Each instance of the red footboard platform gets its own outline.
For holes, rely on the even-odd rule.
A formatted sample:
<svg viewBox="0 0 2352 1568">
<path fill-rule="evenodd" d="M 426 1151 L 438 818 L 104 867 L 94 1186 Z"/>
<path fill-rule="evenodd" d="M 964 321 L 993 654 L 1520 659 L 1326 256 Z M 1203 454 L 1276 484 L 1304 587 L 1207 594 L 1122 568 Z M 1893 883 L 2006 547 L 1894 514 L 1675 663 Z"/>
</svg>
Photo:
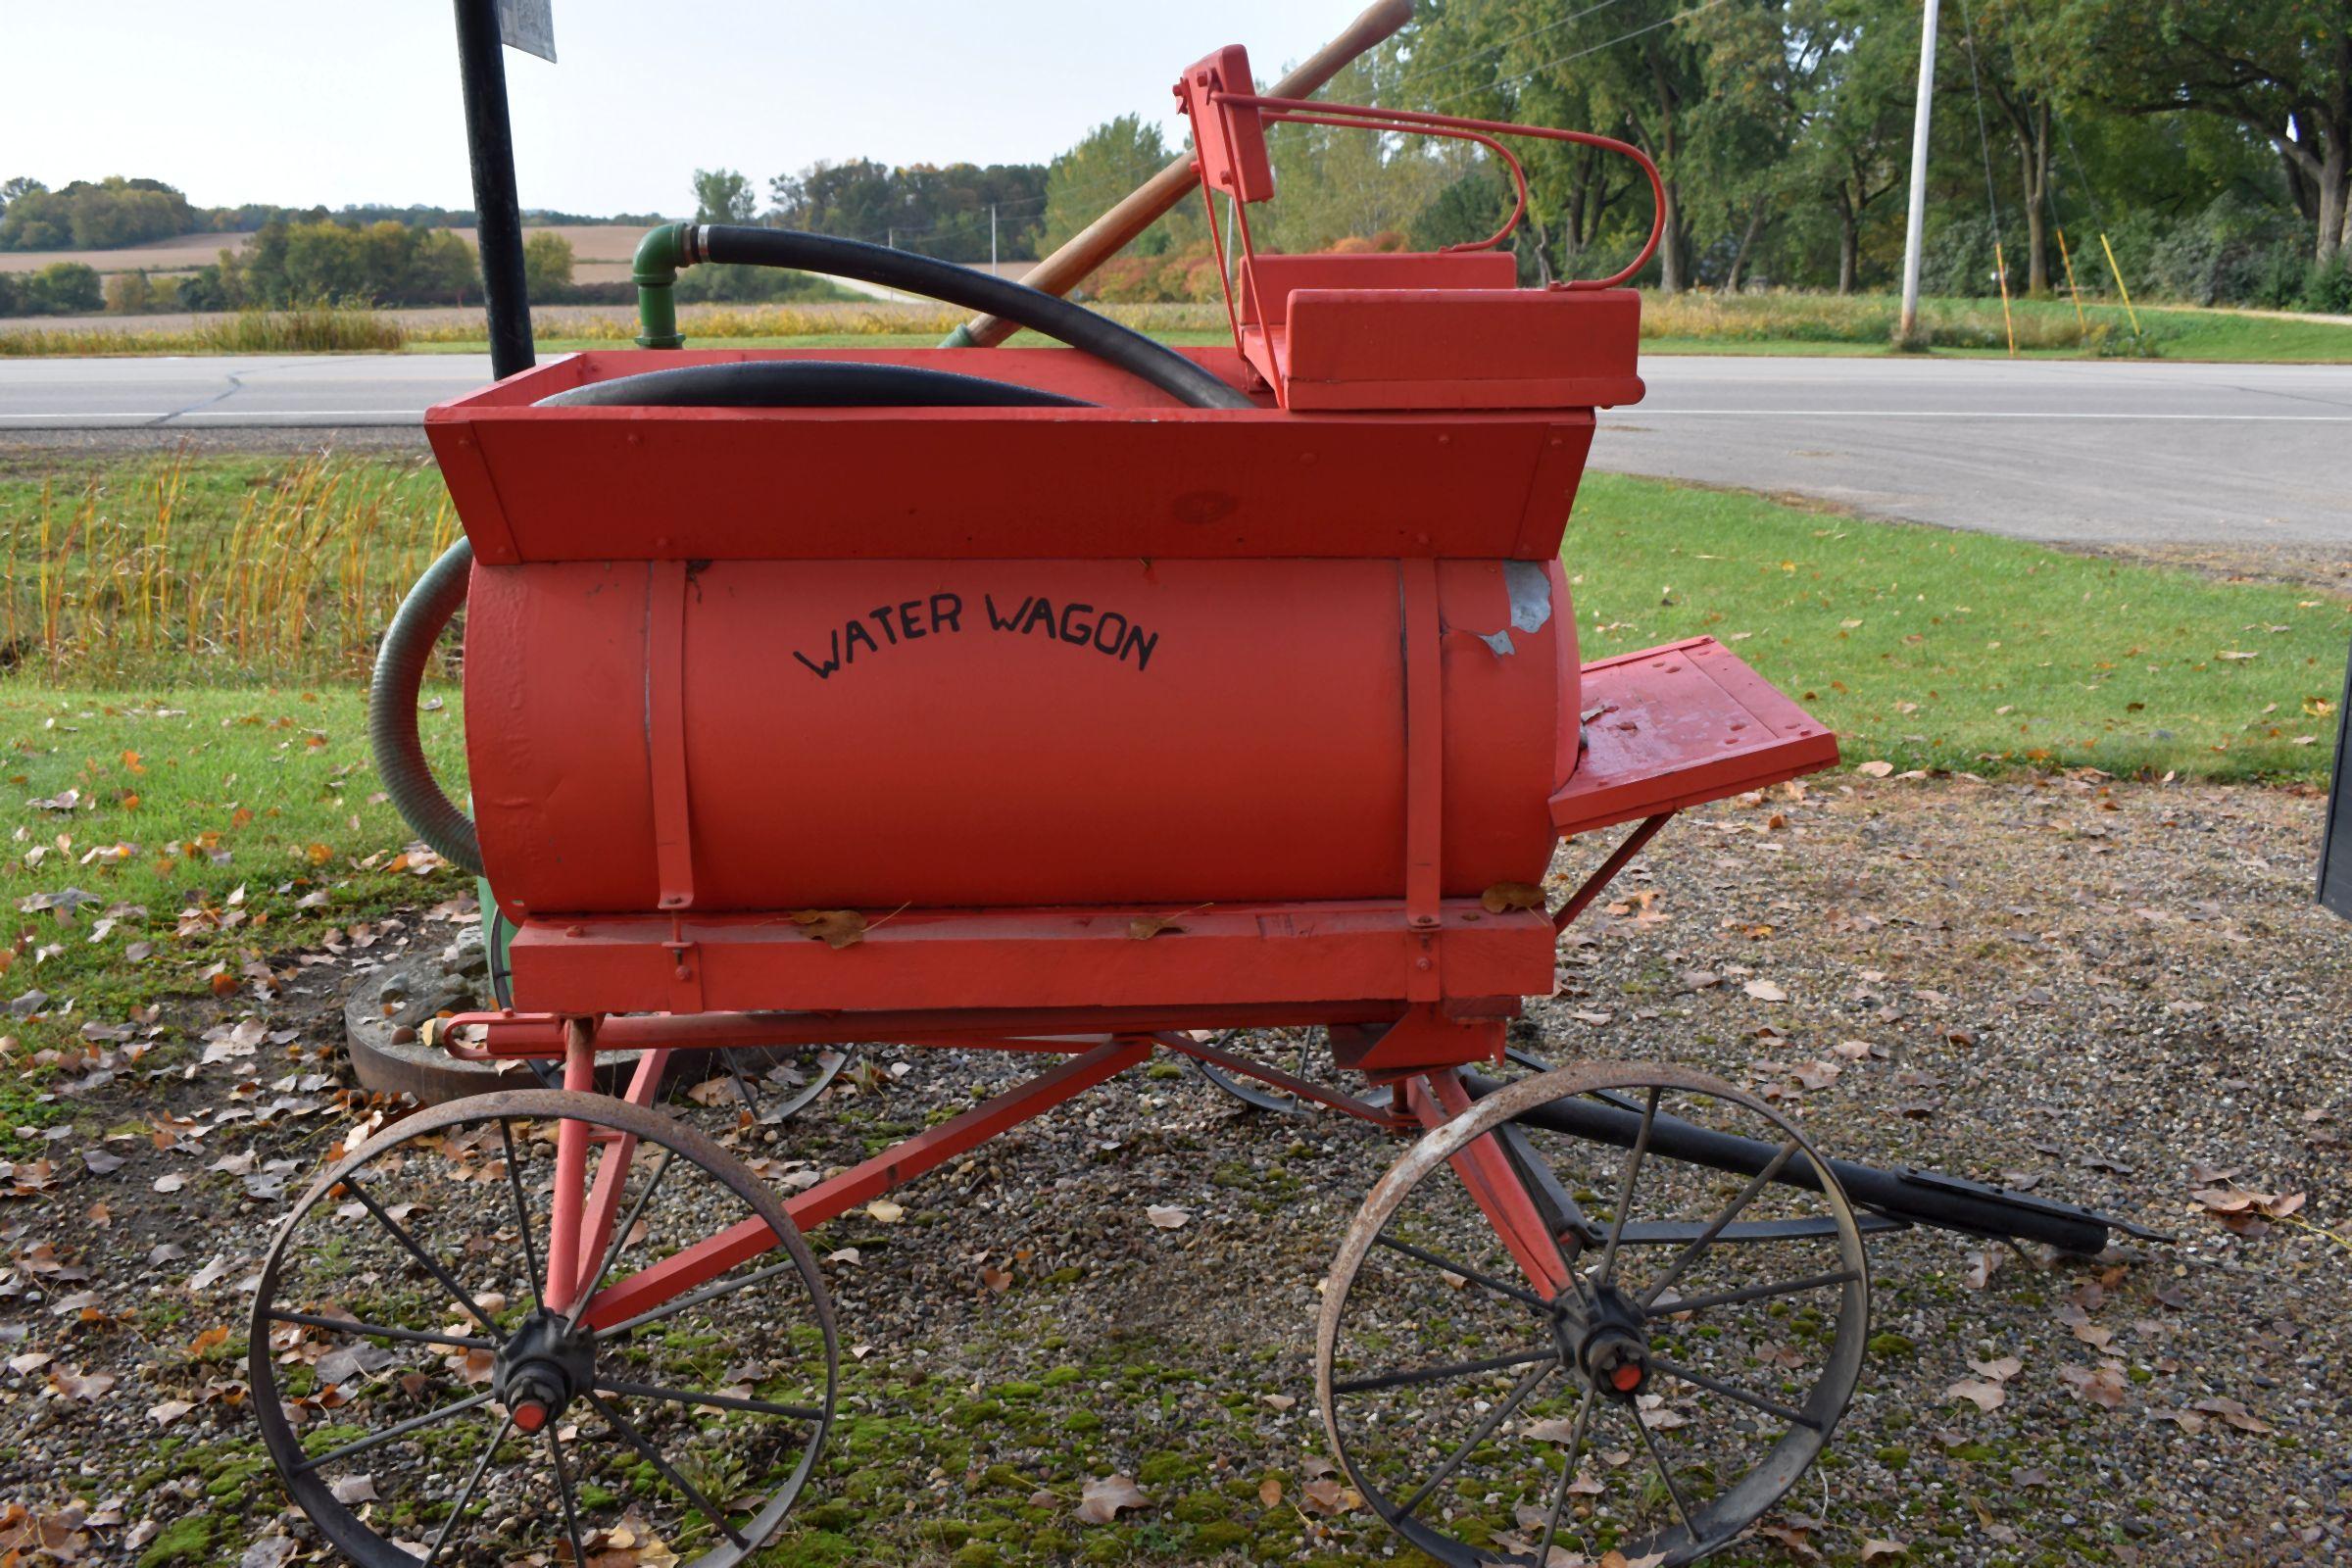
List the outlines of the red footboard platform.
<svg viewBox="0 0 2352 1568">
<path fill-rule="evenodd" d="M 1712 638 L 1701 637 L 1590 663 L 1582 671 L 1584 748 L 1572 778 L 1548 800 L 1552 820 L 1563 837 L 1721 799 L 1834 765 L 1839 758 L 1836 735 Z"/>
</svg>

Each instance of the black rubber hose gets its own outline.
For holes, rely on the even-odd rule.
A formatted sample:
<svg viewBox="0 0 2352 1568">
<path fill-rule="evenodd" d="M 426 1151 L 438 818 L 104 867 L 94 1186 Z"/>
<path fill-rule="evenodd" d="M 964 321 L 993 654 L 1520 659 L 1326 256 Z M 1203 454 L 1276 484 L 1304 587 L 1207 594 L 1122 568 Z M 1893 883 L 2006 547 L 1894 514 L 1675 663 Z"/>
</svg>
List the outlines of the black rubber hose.
<svg viewBox="0 0 2352 1568">
<path fill-rule="evenodd" d="M 591 383 L 539 400 L 537 407 L 1092 407 L 1080 400 L 1022 385 L 919 367 L 858 362 L 788 360 L 707 364 L 656 370 Z"/>
<path fill-rule="evenodd" d="M 997 316 L 1089 353 L 1198 408 L 1251 409 L 1256 404 L 1190 360 L 1103 317 L 1040 290 L 952 263 L 859 241 L 792 230 L 714 224 L 684 226 L 681 238 L 687 261 L 783 268 L 861 280 Z"/>
<path fill-rule="evenodd" d="M 770 361 L 675 368 L 593 384 L 540 401 L 557 406 L 1083 406 L 1070 399 L 1019 385 L 920 368 L 811 361 Z M 469 541 L 460 539 L 429 566 L 396 612 L 380 647 L 368 697 L 368 727 L 371 749 L 389 800 L 421 840 L 445 858 L 475 875 L 483 874 L 475 823 L 442 789 L 423 757 L 416 710 L 423 674 L 442 630 L 466 601 L 472 560 Z"/>
<path fill-rule="evenodd" d="M 426 844 L 445 858 L 476 876 L 482 871 L 475 823 L 442 791 L 423 755 L 417 724 L 417 702 L 423 674 L 442 630 L 466 601 L 472 558 L 469 542 L 460 538 L 428 567 L 404 600 L 388 627 L 379 650 L 368 694 L 368 735 L 373 758 L 390 802 Z"/>
</svg>

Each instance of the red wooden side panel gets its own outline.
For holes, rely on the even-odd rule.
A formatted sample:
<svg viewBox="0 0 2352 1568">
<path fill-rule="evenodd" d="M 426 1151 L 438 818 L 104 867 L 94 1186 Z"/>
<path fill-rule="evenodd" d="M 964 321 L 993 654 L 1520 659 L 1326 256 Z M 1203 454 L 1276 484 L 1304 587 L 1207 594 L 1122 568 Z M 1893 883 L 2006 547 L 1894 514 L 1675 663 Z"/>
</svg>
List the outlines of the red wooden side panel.
<svg viewBox="0 0 2352 1568">
<path fill-rule="evenodd" d="M 1836 736 L 1712 638 L 1702 637 L 1587 664 L 1581 673 L 1585 751 L 1575 774 L 1550 797 L 1551 817 L 1560 835 L 1569 836 L 1743 792 L 1834 765 L 1839 757 Z"/>
<path fill-rule="evenodd" d="M 682 957 L 706 1009 L 720 1011 L 1164 1006 L 1400 1000 L 1419 946 L 1394 902 L 1224 906 L 1185 911 L 1153 936 L 1135 935 L 1143 909 L 873 911 L 863 940 L 836 951 L 784 916 L 685 917 L 677 935 L 690 946 Z M 669 916 L 525 921 L 512 948 L 516 1003 L 587 1012 L 660 1011 L 673 1007 L 680 964 Z M 1553 930 L 1542 911 L 1486 912 L 1476 900 L 1449 900 L 1440 906 L 1440 970 L 1448 996 L 1479 999 L 1548 994 L 1553 985 Z"/>
<path fill-rule="evenodd" d="M 1589 408 L 1638 403 L 1645 390 L 1636 370 L 1641 298 L 1632 290 L 1584 291 L 1477 288 L 1323 288 L 1297 290 L 1288 297 L 1288 338 L 1275 346 L 1284 405 L 1292 410 Z"/>
<path fill-rule="evenodd" d="M 1517 288 L 1516 258 L 1504 250 L 1414 253 L 1375 252 L 1256 255 L 1242 263 L 1249 286 L 1236 289 L 1244 325 L 1287 323 L 1289 296 L 1301 289 L 1455 290 L 1466 289 L 1510 290 Z"/>
</svg>

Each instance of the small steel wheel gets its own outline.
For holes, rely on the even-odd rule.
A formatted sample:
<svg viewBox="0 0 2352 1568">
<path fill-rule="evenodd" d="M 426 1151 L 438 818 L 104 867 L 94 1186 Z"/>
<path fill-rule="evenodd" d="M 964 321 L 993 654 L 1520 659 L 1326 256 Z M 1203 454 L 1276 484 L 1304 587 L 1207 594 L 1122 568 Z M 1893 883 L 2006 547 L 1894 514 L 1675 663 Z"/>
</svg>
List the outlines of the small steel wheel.
<svg viewBox="0 0 2352 1568">
<path fill-rule="evenodd" d="M 1461 1112 L 1427 1134 L 1371 1190 L 1326 1283 L 1317 1340 L 1317 1392 L 1332 1449 L 1368 1504 L 1406 1541 L 1446 1564 L 1572 1564 L 1620 1551 L 1630 1562 L 1688 1564 L 1732 1542 L 1780 1498 L 1823 1450 L 1857 1383 L 1867 1340 L 1868 1270 L 1862 1231 L 1842 1191 L 1794 1125 L 1761 1102 L 1716 1079 L 1650 1063 L 1576 1065 L 1515 1081 L 1461 1108 L 1461 1090 L 1443 1081 Z M 1610 1095 L 1598 1142 L 1592 1115 L 1546 1117 L 1546 1107 Z M 1409 1092 L 1420 1109 L 1431 1081 L 1415 1080 Z"/>
<path fill-rule="evenodd" d="M 774 1534 L 813 1467 L 833 1419 L 838 1352 L 829 1298 L 808 1247 L 774 1195 L 737 1158 L 672 1116 L 604 1096 L 522 1090 L 476 1097 L 434 1107 L 385 1129 L 320 1175 L 280 1230 L 260 1274 L 249 1344 L 249 1377 L 265 1443 L 290 1494 L 331 1544 L 363 1568 L 523 1561 L 583 1563 L 619 1546 L 715 1568 L 742 1563 Z M 770 1246 L 692 1273 L 675 1255 L 733 1226 Z M 558 1143 L 568 1136 L 585 1159 L 557 1230 Z M 605 1178 L 618 1178 L 609 1205 L 596 1200 Z M 592 1220 L 608 1215 L 601 1245 Z"/>
<path fill-rule="evenodd" d="M 1267 1062 L 1302 1079 L 1310 1078 L 1313 1053 L 1324 1032 L 1316 1026 L 1257 1030 L 1230 1029 L 1211 1035 L 1207 1043 L 1226 1052 L 1245 1056 L 1263 1056 Z M 1228 1070 L 1196 1056 L 1190 1060 L 1196 1071 L 1217 1089 L 1252 1108 L 1283 1115 L 1303 1116 L 1319 1107 L 1285 1090 Z"/>
</svg>

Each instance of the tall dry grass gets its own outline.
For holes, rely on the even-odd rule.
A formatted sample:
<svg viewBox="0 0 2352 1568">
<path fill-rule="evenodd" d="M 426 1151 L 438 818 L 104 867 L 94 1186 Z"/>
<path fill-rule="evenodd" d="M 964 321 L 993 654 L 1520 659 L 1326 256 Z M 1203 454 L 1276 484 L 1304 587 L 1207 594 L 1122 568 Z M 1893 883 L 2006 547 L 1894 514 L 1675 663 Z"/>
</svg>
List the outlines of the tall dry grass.
<svg viewBox="0 0 2352 1568">
<path fill-rule="evenodd" d="M 0 331 L 0 356 L 31 357 L 148 354 L 247 354 L 390 352 L 403 348 L 413 335 L 398 315 L 362 308 L 316 305 L 278 311 L 244 311 L 177 328 L 135 327 L 94 327 L 74 329 L 16 327 Z"/>
<path fill-rule="evenodd" d="M 1644 291 L 1642 327 L 1642 337 L 1730 342 L 1797 342 L 1889 345 L 1896 340 L 1900 321 L 1899 301 L 1887 296 L 1846 296 L 1770 292 L 1729 296 L 1697 289 L 1670 296 Z M 2071 306 L 2058 301 L 2014 301 L 2010 312 L 2019 350 L 2072 350 L 2094 353 L 2136 353 L 2142 350 L 2128 328 L 2097 308 L 2079 320 Z M 2009 332 L 1999 299 L 1923 301 L 1918 347 L 2004 350 Z"/>
<path fill-rule="evenodd" d="M 234 507 L 207 507 L 201 522 L 190 515 L 190 463 L 184 451 L 149 473 L 120 485 L 99 474 L 74 487 L 45 480 L 28 506 L 9 506 L 0 572 L 0 662 L 16 673 L 98 683 L 162 678 L 339 678 L 365 675 L 382 628 L 416 577 L 460 532 L 455 514 L 439 485 L 416 484 L 416 470 L 327 457 L 300 460 L 253 484 Z"/>
</svg>

